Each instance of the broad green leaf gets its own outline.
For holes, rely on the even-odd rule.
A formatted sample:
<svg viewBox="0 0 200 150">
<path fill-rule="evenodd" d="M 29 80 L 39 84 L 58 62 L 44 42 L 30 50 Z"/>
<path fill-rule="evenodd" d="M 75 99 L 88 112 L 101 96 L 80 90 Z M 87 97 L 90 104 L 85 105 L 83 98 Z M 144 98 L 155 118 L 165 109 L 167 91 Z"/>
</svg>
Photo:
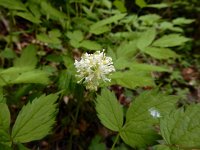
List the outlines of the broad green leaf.
<svg viewBox="0 0 200 150">
<path fill-rule="evenodd" d="M 163 59 L 174 58 L 178 57 L 178 56 L 175 52 L 168 48 L 156 47 L 147 47 L 145 48 L 141 51 L 155 58 L 159 59 Z"/>
<path fill-rule="evenodd" d="M 136 40 L 133 40 L 129 42 L 124 44 L 124 43 L 119 46 L 119 48 L 117 48 L 117 57 L 120 58 L 125 57 L 126 58 L 130 58 L 134 56 L 137 52 L 137 46 L 136 48 L 137 42 Z"/>
<path fill-rule="evenodd" d="M 147 4 L 145 1 L 146 0 L 136 0 L 135 3 L 141 8 L 145 7 Z"/>
<path fill-rule="evenodd" d="M 179 46 L 190 40 L 190 39 L 180 35 L 181 34 L 168 34 L 170 35 L 165 35 L 158 39 L 153 43 L 153 46 L 164 47 L 170 47 Z"/>
<path fill-rule="evenodd" d="M 81 47 L 85 48 L 89 50 L 102 50 L 102 46 L 98 43 L 95 41 L 87 40 L 85 40 L 80 43 L 80 47 Z"/>
<path fill-rule="evenodd" d="M 0 129 L 8 130 L 10 125 L 10 112 L 6 103 L 0 103 Z"/>
<path fill-rule="evenodd" d="M 24 11 L 25 10 L 26 12 L 26 8 L 24 4 L 19 0 L 0 0 L 0 6 L 2 6 L 9 9 L 16 10 L 23 10 Z"/>
<path fill-rule="evenodd" d="M 158 91 L 156 90 L 150 90 L 152 91 L 147 91 L 140 94 L 134 101 L 130 106 L 128 110 L 126 115 L 126 119 L 127 123 L 130 122 L 135 121 L 133 122 L 142 121 L 146 123 L 155 123 L 157 122 L 157 118 L 155 118 L 151 115 L 150 110 L 153 109 L 159 112 L 160 114 L 160 116 L 164 116 L 170 112 L 171 110 L 175 108 L 175 104 L 177 103 L 178 97 L 164 94 L 156 92 Z"/>
<path fill-rule="evenodd" d="M 140 20 L 146 24 L 147 25 L 152 25 L 157 22 L 161 19 L 161 16 L 160 16 L 156 14 L 149 14 L 147 15 L 143 15 L 139 17 L 139 21 Z"/>
<path fill-rule="evenodd" d="M 115 22 L 125 17 L 127 15 L 125 14 L 117 14 L 113 16 L 112 16 L 109 18 L 107 18 L 103 20 L 99 21 L 95 23 L 90 26 L 90 30 L 93 31 L 99 28 L 100 27 L 104 26 L 111 23 Z"/>
<path fill-rule="evenodd" d="M 46 96 L 44 95 L 38 98 L 36 98 L 31 102 L 24 106 L 18 115 L 12 130 L 12 134 L 11 135 L 14 142 L 16 143 L 21 142 L 19 143 L 24 143 L 36 140 L 39 140 L 51 132 L 52 127 L 55 122 L 55 115 L 57 111 L 56 106 L 57 106 L 55 103 L 58 97 L 56 94 L 51 94 Z"/>
<path fill-rule="evenodd" d="M 192 19 L 187 19 L 183 17 L 179 17 L 181 18 L 177 18 L 173 20 L 172 19 L 172 23 L 175 25 L 179 25 L 190 24 L 196 20 Z"/>
<path fill-rule="evenodd" d="M 159 93 L 155 90 L 151 90 L 153 91 L 149 91 L 141 93 L 138 97 L 136 97 L 135 101 L 131 103 L 131 104 L 127 111 L 126 116 L 126 122 L 122 130 L 121 129 L 120 135 L 124 141 L 124 142 L 133 147 L 145 147 L 146 145 L 150 145 L 156 143 L 154 142 L 158 139 L 158 135 L 153 127 L 154 124 L 158 123 L 158 119 L 157 116 L 153 116 L 151 111 L 153 110 L 158 112 L 161 117 L 162 117 L 168 114 L 171 110 L 175 108 L 175 103 L 176 103 L 178 99 L 174 96 L 170 96 L 163 94 Z"/>
<path fill-rule="evenodd" d="M 118 131 L 122 128 L 123 122 L 123 109 L 119 102 L 117 100 L 114 94 L 107 89 L 103 89 L 101 93 L 101 95 L 98 95 L 96 101 L 96 109 L 98 117 L 103 125 L 109 129 L 114 131 Z"/>
<path fill-rule="evenodd" d="M 153 86 L 155 85 L 153 79 L 150 74 L 150 72 L 138 70 L 128 70 L 130 71 L 120 72 L 116 72 L 111 75 L 112 82 L 110 83 L 113 84 L 117 84 L 127 88 L 134 89 L 137 87 L 149 86 Z"/>
<path fill-rule="evenodd" d="M 18 12 L 14 15 L 16 15 L 25 19 L 33 23 L 39 24 L 41 22 L 39 18 L 35 17 L 32 13 L 28 12 Z"/>
<path fill-rule="evenodd" d="M 76 40 L 78 42 L 82 41 L 84 38 L 83 32 L 79 30 L 76 30 L 72 32 L 69 32 L 66 34 L 69 39 L 72 40 Z"/>
<path fill-rule="evenodd" d="M 169 115 L 162 118 L 160 124 L 161 133 L 166 143 L 170 145 L 177 145 L 178 148 L 179 146 L 185 149 L 199 149 L 200 147 L 200 136 L 199 138 L 200 132 L 200 104 L 194 104 L 189 106 L 187 106 L 185 111 L 181 108 L 170 113 Z"/>
<path fill-rule="evenodd" d="M 131 69 L 136 70 L 142 70 L 151 71 L 166 72 L 170 72 L 168 71 L 170 70 L 165 67 L 152 65 L 139 63 L 132 63 L 130 66 Z"/>
<path fill-rule="evenodd" d="M 6 103 L 0 103 L 0 143 L 8 145 L 10 145 L 11 142 L 9 133 L 10 121 L 10 112 Z"/>
<path fill-rule="evenodd" d="M 115 0 L 113 4 L 119 11 L 123 13 L 127 11 L 126 7 L 125 6 L 123 1 L 119 0 Z"/>
<path fill-rule="evenodd" d="M 141 34 L 141 36 L 138 41 L 137 43 L 137 47 L 141 50 L 148 46 L 152 43 L 156 36 L 156 32 L 155 28 L 151 28 Z"/>
<path fill-rule="evenodd" d="M 7 69 L 5 69 L 1 71 L 0 72 L 1 75 L 5 75 L 8 76 L 6 75 L 16 74 L 20 74 L 24 72 L 26 72 L 32 70 L 32 67 L 28 67 L 30 66 L 26 67 L 11 67 Z"/>
<path fill-rule="evenodd" d="M 48 76 L 47 72 L 40 70 L 34 70 L 26 72 L 25 72 L 20 75 L 14 80 L 13 80 L 9 82 L 13 84 L 22 83 L 35 83 L 48 84 L 49 82 Z"/>
<path fill-rule="evenodd" d="M 36 47 L 32 45 L 30 45 L 26 47 L 22 52 L 20 57 L 15 59 L 14 64 L 15 67 L 26 67 L 35 68 L 35 67 L 37 63 L 36 51 Z"/>
<path fill-rule="evenodd" d="M 157 142 L 155 141 L 160 138 L 159 137 L 156 133 L 154 128 L 148 125 L 144 122 L 142 120 L 140 121 L 126 123 L 120 132 L 120 136 L 126 144 L 127 144 L 134 148 L 137 147 L 143 148 L 147 146 L 147 145 L 151 145 Z"/>
<path fill-rule="evenodd" d="M 90 30 L 90 32 L 96 35 L 98 35 L 102 34 L 111 30 L 111 27 L 105 25 L 100 27 L 93 29 L 95 30 Z"/>
</svg>

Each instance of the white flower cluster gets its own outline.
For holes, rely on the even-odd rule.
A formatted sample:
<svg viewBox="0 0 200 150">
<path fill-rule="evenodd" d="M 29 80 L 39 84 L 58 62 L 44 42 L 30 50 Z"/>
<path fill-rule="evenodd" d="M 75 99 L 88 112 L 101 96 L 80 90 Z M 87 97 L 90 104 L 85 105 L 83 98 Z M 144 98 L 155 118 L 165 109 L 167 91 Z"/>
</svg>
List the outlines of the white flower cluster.
<svg viewBox="0 0 200 150">
<path fill-rule="evenodd" d="M 103 52 L 97 51 L 93 54 L 90 54 L 86 53 L 82 56 L 80 61 L 75 60 L 75 62 L 74 64 L 77 70 L 77 75 L 76 75 L 80 80 L 79 79 L 78 83 L 84 83 L 86 87 L 86 89 L 91 90 L 95 90 L 96 92 L 98 85 L 99 87 L 99 81 L 103 80 L 105 83 L 106 81 L 110 82 L 110 79 L 108 78 L 107 77 L 108 74 L 115 71 L 115 69 L 113 65 L 112 58 L 110 57 L 106 57 L 103 49 Z"/>
</svg>

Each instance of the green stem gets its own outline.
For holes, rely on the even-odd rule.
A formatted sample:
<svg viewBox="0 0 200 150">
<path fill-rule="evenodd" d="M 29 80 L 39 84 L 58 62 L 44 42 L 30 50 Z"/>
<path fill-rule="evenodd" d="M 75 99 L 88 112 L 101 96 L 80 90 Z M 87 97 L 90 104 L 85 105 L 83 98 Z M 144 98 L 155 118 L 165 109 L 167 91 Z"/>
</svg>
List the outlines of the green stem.
<svg viewBox="0 0 200 150">
<path fill-rule="evenodd" d="M 72 150 L 72 144 L 73 136 L 73 132 L 75 129 L 78 118 L 79 113 L 81 105 L 82 105 L 82 101 L 80 99 L 78 103 L 78 104 L 75 115 L 74 122 L 72 129 L 72 133 L 70 134 L 69 145 L 69 150 Z"/>
<path fill-rule="evenodd" d="M 119 137 L 119 133 L 118 133 L 113 144 L 111 148 L 111 150 L 114 150 L 115 146 L 118 141 Z"/>
</svg>

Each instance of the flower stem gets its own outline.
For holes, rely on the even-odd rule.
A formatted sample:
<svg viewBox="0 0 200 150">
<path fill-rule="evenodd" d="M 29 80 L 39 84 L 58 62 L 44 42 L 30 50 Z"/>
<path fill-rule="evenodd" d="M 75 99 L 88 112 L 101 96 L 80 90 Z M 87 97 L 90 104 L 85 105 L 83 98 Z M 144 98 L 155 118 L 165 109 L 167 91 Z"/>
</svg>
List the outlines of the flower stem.
<svg viewBox="0 0 200 150">
<path fill-rule="evenodd" d="M 119 133 L 118 133 L 113 144 L 111 148 L 111 150 L 114 150 L 115 146 L 118 141 L 119 137 Z"/>
</svg>

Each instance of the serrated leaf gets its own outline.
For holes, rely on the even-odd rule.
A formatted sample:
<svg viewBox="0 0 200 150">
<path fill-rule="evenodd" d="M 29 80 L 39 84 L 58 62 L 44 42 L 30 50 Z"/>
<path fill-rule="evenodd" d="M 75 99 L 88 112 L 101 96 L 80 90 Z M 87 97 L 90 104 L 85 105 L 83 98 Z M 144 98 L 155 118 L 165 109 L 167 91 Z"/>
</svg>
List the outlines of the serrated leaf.
<svg viewBox="0 0 200 150">
<path fill-rule="evenodd" d="M 111 23 L 115 22 L 125 17 L 127 15 L 125 14 L 120 14 L 122 13 L 118 14 L 115 15 L 105 19 L 97 22 L 93 24 L 90 26 L 90 30 L 93 31 L 99 28 L 100 27 L 104 26 Z"/>
<path fill-rule="evenodd" d="M 120 132 L 120 136 L 126 144 L 130 145 L 130 146 L 135 148 L 136 147 L 144 148 L 145 146 L 150 145 L 156 143 L 156 141 L 159 137 L 156 133 L 154 128 L 146 124 L 142 121 L 139 121 L 135 122 L 130 122 L 127 124 L 125 124 L 123 128 Z"/>
<path fill-rule="evenodd" d="M 32 45 L 30 45 L 26 47 L 22 52 L 20 57 L 15 59 L 14 63 L 14 67 L 26 67 L 35 68 L 35 67 L 37 63 L 36 51 L 36 47 Z"/>
<path fill-rule="evenodd" d="M 143 33 L 142 33 L 140 38 L 139 39 L 137 43 L 137 47 L 141 50 L 148 46 L 152 43 L 156 36 L 156 32 L 155 28 L 151 28 L 149 29 Z"/>
<path fill-rule="evenodd" d="M 81 42 L 79 46 L 90 50 L 101 50 L 102 48 L 100 44 L 95 41 L 87 40 L 85 40 Z"/>
<path fill-rule="evenodd" d="M 200 132 L 200 114 L 199 116 L 200 110 L 200 105 L 198 104 L 195 104 L 188 106 L 185 111 L 181 108 L 172 112 L 167 116 L 161 119 L 160 125 L 161 133 L 166 143 L 172 145 L 177 145 L 178 148 L 179 146 L 185 149 L 199 149 L 200 147 L 200 136 L 199 138 Z"/>
<path fill-rule="evenodd" d="M 186 42 L 190 40 L 190 39 L 180 35 L 181 34 L 168 34 L 170 35 L 165 35 L 158 39 L 152 44 L 153 46 L 164 47 L 170 47 L 179 46 Z"/>
<path fill-rule="evenodd" d="M 171 110 L 175 108 L 175 103 L 176 103 L 178 99 L 174 96 L 170 96 L 163 94 L 159 93 L 155 90 L 151 90 L 153 91 L 149 91 L 141 93 L 130 106 L 127 111 L 126 116 L 126 122 L 122 130 L 121 129 L 120 135 L 124 141 L 124 142 L 133 147 L 144 147 L 148 145 L 154 144 L 155 142 L 158 138 L 159 137 L 153 127 L 154 124 L 158 123 L 158 119 L 157 116 L 153 116 L 151 112 L 151 110 L 155 110 L 159 113 L 161 117 L 167 115 Z"/>
<path fill-rule="evenodd" d="M 101 95 L 98 95 L 96 101 L 96 109 L 98 117 L 103 125 L 109 129 L 114 131 L 118 131 L 122 128 L 123 122 L 123 109 L 119 102 L 117 100 L 114 94 L 107 89 L 103 89 L 101 93 Z"/>
<path fill-rule="evenodd" d="M 164 59 L 175 58 L 179 56 L 175 53 L 175 52 L 168 48 L 156 47 L 147 47 L 145 48 L 141 51 L 155 58 L 160 59 Z"/>
<path fill-rule="evenodd" d="M 24 143 L 32 141 L 41 139 L 42 138 L 51 132 L 52 127 L 55 122 L 55 115 L 57 111 L 55 103 L 58 97 L 56 94 L 51 94 L 46 96 L 44 95 L 38 98 L 36 98 L 31 102 L 24 106 L 18 115 L 12 130 L 12 132 L 11 136 L 14 142 L 16 143 L 21 142 L 19 143 Z"/>
<path fill-rule="evenodd" d="M 112 82 L 110 83 L 113 84 L 117 84 L 127 88 L 134 89 L 137 87 L 149 86 L 153 86 L 155 85 L 153 79 L 150 74 L 150 72 L 138 70 L 128 70 L 130 71 L 120 72 L 116 72 L 111 75 Z"/>
</svg>

